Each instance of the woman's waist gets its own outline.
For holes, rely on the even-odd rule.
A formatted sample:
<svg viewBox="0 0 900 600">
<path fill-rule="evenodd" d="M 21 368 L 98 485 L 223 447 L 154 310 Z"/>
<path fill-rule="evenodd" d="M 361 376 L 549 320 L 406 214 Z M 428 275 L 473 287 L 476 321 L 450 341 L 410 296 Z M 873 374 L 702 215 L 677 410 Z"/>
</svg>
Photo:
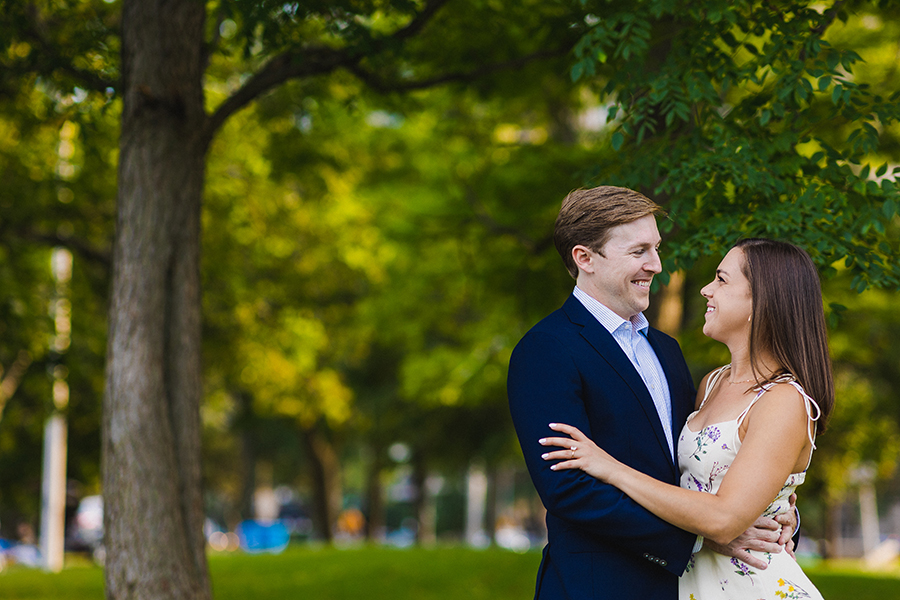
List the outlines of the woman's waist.
<svg viewBox="0 0 900 600">
<path fill-rule="evenodd" d="M 762 516 L 771 518 L 791 512 L 793 509 L 790 504 L 790 497 L 795 491 L 798 485 L 787 485 L 783 487 L 764 512 Z"/>
</svg>

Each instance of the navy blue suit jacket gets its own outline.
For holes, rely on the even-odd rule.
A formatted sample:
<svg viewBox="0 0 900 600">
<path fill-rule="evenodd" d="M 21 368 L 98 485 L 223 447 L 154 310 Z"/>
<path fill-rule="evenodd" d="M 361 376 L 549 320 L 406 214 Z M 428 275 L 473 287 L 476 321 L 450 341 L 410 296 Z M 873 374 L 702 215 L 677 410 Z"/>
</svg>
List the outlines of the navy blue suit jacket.
<svg viewBox="0 0 900 600">
<path fill-rule="evenodd" d="M 645 600 L 676 600 L 679 577 L 688 561 L 697 536 L 674 527 L 642 508 L 619 490 L 578 470 L 550 471 L 551 463 L 540 458 L 548 449 L 538 443 L 539 438 L 557 435 L 547 426 L 554 421 L 575 426 L 620 461 L 662 481 L 678 485 L 679 471 L 670 453 L 657 411 L 642 379 L 610 333 L 590 314 L 575 296 L 570 296 L 563 306 L 538 323 L 521 340 L 511 355 L 508 379 L 508 394 L 511 413 L 531 478 L 547 510 L 548 539 L 537 579 L 535 598 L 542 600 L 601 598 L 631 598 Z M 689 413 L 693 410 L 696 388 L 676 340 L 650 327 L 647 337 L 666 373 L 672 402 L 672 432 L 676 440 Z"/>
</svg>

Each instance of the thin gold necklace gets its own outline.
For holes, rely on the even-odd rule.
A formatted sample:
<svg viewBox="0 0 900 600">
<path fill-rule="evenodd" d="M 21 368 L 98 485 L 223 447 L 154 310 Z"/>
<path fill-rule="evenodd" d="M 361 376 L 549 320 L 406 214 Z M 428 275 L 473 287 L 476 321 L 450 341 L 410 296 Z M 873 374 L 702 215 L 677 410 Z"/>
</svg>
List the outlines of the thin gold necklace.
<svg viewBox="0 0 900 600">
<path fill-rule="evenodd" d="M 729 377 L 728 382 L 731 384 L 736 384 L 745 383 L 756 382 L 757 380 L 756 378 L 752 378 L 747 380 L 734 381 L 731 377 Z M 731 374 L 733 377 L 733 371 L 734 370 L 729 367 L 730 372 L 731 370 Z"/>
</svg>

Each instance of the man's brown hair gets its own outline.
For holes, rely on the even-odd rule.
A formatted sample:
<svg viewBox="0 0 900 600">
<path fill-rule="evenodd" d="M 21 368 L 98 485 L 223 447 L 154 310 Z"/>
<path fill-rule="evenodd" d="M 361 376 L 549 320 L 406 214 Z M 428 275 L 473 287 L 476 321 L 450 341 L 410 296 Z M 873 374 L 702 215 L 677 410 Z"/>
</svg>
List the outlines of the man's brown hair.
<svg viewBox="0 0 900 600">
<path fill-rule="evenodd" d="M 613 186 L 600 186 L 589 189 L 580 189 L 570 192 L 563 201 L 555 224 L 554 243 L 571 276 L 577 280 L 578 269 L 572 256 L 572 249 L 577 245 L 583 245 L 602 255 L 602 250 L 609 237 L 611 228 L 633 222 L 645 216 L 663 214 L 662 208 L 654 202 L 638 192 L 625 188 Z"/>
</svg>

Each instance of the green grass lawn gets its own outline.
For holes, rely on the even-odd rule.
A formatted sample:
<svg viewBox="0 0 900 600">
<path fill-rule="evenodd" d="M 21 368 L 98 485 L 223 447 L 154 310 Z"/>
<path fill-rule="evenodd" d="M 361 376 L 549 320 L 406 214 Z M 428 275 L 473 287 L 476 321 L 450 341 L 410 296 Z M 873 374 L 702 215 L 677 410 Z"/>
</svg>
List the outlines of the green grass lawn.
<svg viewBox="0 0 900 600">
<path fill-rule="evenodd" d="M 540 560 L 540 553 L 517 554 L 500 550 L 478 550 L 444 547 L 431 550 L 400 550 L 377 547 L 343 549 L 293 546 L 281 555 L 212 554 L 210 560 L 215 600 L 351 600 L 522 600 L 532 597 L 534 577 Z M 104 600 L 102 570 L 84 563 L 75 563 L 57 575 L 22 568 L 12 568 L 0 574 L 0 600 Z M 855 569 L 853 563 L 811 566 L 807 571 L 827 600 L 880 600 L 900 598 L 900 572 L 872 574 Z"/>
</svg>

